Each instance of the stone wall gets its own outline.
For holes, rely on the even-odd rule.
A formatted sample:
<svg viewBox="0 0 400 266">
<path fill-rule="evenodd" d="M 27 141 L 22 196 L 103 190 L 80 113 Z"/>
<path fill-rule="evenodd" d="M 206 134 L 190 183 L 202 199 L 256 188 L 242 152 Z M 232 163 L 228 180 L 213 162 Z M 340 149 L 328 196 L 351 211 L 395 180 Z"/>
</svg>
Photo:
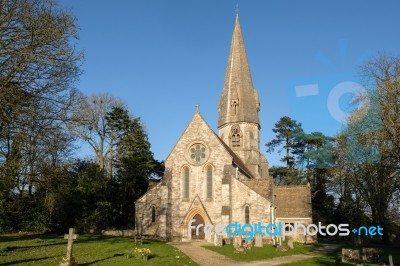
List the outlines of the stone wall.
<svg viewBox="0 0 400 266">
<path fill-rule="evenodd" d="M 148 191 L 148 192 L 135 202 L 135 229 L 140 233 L 138 234 L 156 238 L 166 239 L 165 210 L 165 200 L 162 200 L 163 194 L 167 193 L 166 192 L 166 187 L 160 183 Z M 153 206 L 155 209 L 155 222 L 152 222 L 152 210 Z"/>
<path fill-rule="evenodd" d="M 102 235 L 109 236 L 117 236 L 128 237 L 132 237 L 136 235 L 136 231 L 134 230 L 102 230 L 101 233 Z"/>
</svg>

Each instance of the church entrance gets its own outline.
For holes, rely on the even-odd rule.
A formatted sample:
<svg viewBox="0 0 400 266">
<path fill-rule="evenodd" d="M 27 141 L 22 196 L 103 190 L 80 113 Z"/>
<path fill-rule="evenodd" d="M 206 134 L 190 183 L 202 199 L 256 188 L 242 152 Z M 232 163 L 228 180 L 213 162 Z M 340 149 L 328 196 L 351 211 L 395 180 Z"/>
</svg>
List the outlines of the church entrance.
<svg viewBox="0 0 400 266">
<path fill-rule="evenodd" d="M 204 229 L 204 224 L 205 225 L 203 217 L 199 214 L 197 214 L 192 218 L 195 219 L 195 222 L 191 224 L 193 225 L 191 226 L 195 227 L 191 229 L 191 239 L 205 239 Z M 196 235 L 196 229 L 199 224 L 202 224 L 203 226 L 201 227 L 200 228 L 199 233 L 200 234 Z"/>
</svg>

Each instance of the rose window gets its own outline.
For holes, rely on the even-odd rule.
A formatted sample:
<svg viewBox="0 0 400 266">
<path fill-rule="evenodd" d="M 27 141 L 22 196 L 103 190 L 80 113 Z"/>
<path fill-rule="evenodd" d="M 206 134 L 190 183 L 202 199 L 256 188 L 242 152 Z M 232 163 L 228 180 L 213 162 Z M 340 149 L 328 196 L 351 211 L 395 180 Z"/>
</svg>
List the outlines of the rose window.
<svg viewBox="0 0 400 266">
<path fill-rule="evenodd" d="M 203 145 L 199 144 L 195 144 L 190 150 L 191 154 L 190 158 L 196 162 L 196 163 L 200 163 L 201 161 L 205 159 L 206 155 L 206 149 Z"/>
<path fill-rule="evenodd" d="M 187 146 L 185 154 L 185 158 L 187 162 L 193 165 L 201 165 L 205 163 L 208 159 L 210 155 L 210 150 L 208 146 L 204 143 L 200 141 L 195 141 L 197 142 L 191 143 Z"/>
</svg>

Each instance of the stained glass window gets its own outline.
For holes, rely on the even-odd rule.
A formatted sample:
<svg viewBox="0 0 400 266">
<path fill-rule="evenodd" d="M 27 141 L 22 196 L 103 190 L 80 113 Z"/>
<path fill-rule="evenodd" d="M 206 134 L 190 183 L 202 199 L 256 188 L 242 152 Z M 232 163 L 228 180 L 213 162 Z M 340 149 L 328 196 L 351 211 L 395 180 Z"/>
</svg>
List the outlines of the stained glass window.
<svg viewBox="0 0 400 266">
<path fill-rule="evenodd" d="M 245 209 L 245 223 L 249 224 L 250 223 L 250 219 L 249 206 L 246 206 Z"/>
<path fill-rule="evenodd" d="M 191 159 L 195 161 L 196 163 L 200 163 L 206 156 L 205 152 L 206 150 L 204 146 L 200 144 L 197 144 L 193 146 L 190 151 L 191 151 Z"/>
<path fill-rule="evenodd" d="M 152 214 L 151 218 L 152 216 L 152 223 L 155 223 L 156 221 L 156 211 L 155 206 L 152 206 L 152 211 L 151 216 Z"/>
<path fill-rule="evenodd" d="M 212 180 L 213 182 L 212 177 L 212 168 L 210 165 L 207 170 L 207 198 L 212 198 Z"/>
<path fill-rule="evenodd" d="M 189 169 L 190 168 L 186 167 L 184 169 L 184 198 L 189 198 L 189 188 L 190 190 L 189 183 Z"/>
</svg>

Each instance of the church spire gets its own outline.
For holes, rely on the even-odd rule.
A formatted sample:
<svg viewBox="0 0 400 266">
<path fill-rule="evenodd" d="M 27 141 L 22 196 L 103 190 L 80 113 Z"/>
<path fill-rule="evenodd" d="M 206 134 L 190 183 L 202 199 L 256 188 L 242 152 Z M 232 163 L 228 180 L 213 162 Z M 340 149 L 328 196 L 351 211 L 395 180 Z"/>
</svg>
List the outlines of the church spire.
<svg viewBox="0 0 400 266">
<path fill-rule="evenodd" d="M 237 14 L 226 71 L 223 91 L 220 98 L 219 107 L 219 114 L 218 129 L 226 125 L 226 124 L 242 122 L 253 123 L 259 126 L 259 110 L 258 93 L 253 87 L 252 80 L 249 67 L 243 39 L 238 16 Z"/>
</svg>

